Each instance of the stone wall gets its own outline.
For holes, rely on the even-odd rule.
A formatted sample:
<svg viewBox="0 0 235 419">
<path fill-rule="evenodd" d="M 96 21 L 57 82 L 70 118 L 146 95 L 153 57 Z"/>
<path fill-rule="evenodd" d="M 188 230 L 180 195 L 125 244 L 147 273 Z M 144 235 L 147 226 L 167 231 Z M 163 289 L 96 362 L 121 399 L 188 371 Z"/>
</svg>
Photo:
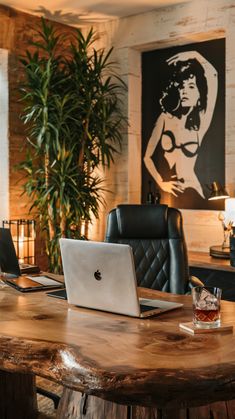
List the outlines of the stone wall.
<svg viewBox="0 0 235 419">
<path fill-rule="evenodd" d="M 151 12 L 111 21 L 95 27 L 100 37 L 97 45 L 107 47 L 114 46 L 114 54 L 120 66 L 119 73 L 128 84 L 128 92 L 125 99 L 124 107 L 129 119 L 129 125 L 128 132 L 123 134 L 123 142 L 122 153 L 115 159 L 115 164 L 107 174 L 107 188 L 112 192 L 106 195 L 107 205 L 102 211 L 100 221 L 92 226 L 92 237 L 102 239 L 105 227 L 105 220 L 108 211 L 119 203 L 139 203 L 141 198 L 141 52 L 166 47 L 186 44 L 225 37 L 226 42 L 226 185 L 230 195 L 235 196 L 235 137 L 235 50 L 234 46 L 235 32 L 235 2 L 228 0 L 205 0 L 203 1 L 194 1 L 187 3 L 159 9 Z M 186 238 L 189 249 L 194 250 L 208 251 L 208 246 L 222 243 L 222 229 L 218 219 L 218 211 L 192 210 L 182 210 L 183 214 Z"/>
</svg>

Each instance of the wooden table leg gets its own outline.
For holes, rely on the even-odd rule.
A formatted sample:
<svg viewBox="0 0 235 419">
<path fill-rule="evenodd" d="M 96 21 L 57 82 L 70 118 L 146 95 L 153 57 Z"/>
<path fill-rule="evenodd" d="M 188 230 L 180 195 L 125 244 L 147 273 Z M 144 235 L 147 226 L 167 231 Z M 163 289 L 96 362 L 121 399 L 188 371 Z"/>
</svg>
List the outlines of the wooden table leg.
<svg viewBox="0 0 235 419">
<path fill-rule="evenodd" d="M 235 401 L 219 402 L 203 406 L 179 409 L 168 408 L 164 409 L 158 409 L 153 407 L 129 406 L 121 405 L 100 399 L 93 396 L 88 396 L 84 394 L 64 388 L 63 394 L 61 399 L 56 418 L 59 419 L 102 419 L 106 418 L 111 419 L 193 419 L 197 418 L 204 419 L 209 419 L 213 418 L 220 419 L 235 419 Z"/>
<path fill-rule="evenodd" d="M 35 382 L 35 376 L 27 374 L 13 373 L 2 371 L 0 371 L 0 419 L 36 419 L 38 414 L 37 409 L 36 389 Z"/>
<path fill-rule="evenodd" d="M 96 397 L 84 394 L 64 388 L 63 392 L 57 413 L 56 419 L 129 419 L 161 419 L 162 412 L 156 408 L 122 405 L 104 400 Z M 178 419 L 178 416 L 171 416 L 172 419 Z M 181 419 L 186 419 L 186 415 L 185 417 Z"/>
<path fill-rule="evenodd" d="M 129 409 L 127 406 L 121 405 L 107 401 L 101 399 L 93 396 L 88 396 L 84 394 L 64 388 L 63 392 L 57 413 L 56 419 L 102 419 L 106 418 L 119 419 L 129 419 L 128 413 Z"/>
</svg>

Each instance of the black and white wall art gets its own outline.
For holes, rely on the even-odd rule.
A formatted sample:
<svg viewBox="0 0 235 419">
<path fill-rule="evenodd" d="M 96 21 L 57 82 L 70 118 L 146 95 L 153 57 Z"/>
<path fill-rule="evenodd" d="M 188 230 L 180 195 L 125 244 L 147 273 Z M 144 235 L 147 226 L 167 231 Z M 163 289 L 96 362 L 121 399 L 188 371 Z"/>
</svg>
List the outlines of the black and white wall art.
<svg viewBox="0 0 235 419">
<path fill-rule="evenodd" d="M 142 53 L 142 203 L 146 202 L 150 186 L 155 194 L 158 189 L 161 194 L 161 202 L 182 209 L 222 209 L 221 202 L 208 201 L 209 191 L 208 187 L 214 179 L 225 185 L 225 39 L 217 39 L 208 41 L 146 52 Z"/>
</svg>

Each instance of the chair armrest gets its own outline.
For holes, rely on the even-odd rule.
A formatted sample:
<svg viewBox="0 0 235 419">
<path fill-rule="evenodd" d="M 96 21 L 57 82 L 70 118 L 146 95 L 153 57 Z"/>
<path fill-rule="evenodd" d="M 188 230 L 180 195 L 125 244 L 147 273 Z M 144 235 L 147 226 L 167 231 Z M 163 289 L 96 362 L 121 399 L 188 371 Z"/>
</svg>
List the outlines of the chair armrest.
<svg viewBox="0 0 235 419">
<path fill-rule="evenodd" d="M 190 276 L 187 289 L 186 294 L 191 294 L 192 289 L 197 286 L 204 286 L 204 283 L 198 278 L 194 276 Z"/>
<path fill-rule="evenodd" d="M 205 285 L 200 279 L 195 276 L 191 276 L 190 279 L 190 285 L 191 283 L 193 287 L 198 286 L 203 286 Z"/>
</svg>

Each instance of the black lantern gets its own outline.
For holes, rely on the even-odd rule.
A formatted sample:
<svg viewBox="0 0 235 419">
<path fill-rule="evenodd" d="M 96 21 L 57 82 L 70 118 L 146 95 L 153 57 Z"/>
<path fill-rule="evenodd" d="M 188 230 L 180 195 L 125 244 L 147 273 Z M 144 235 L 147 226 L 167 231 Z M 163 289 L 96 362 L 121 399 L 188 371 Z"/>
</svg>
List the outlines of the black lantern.
<svg viewBox="0 0 235 419">
<path fill-rule="evenodd" d="M 30 220 L 21 219 L 17 220 L 3 220 L 3 228 L 9 228 L 11 232 L 12 237 L 19 263 L 23 263 L 33 265 L 35 264 L 35 220 Z"/>
</svg>

